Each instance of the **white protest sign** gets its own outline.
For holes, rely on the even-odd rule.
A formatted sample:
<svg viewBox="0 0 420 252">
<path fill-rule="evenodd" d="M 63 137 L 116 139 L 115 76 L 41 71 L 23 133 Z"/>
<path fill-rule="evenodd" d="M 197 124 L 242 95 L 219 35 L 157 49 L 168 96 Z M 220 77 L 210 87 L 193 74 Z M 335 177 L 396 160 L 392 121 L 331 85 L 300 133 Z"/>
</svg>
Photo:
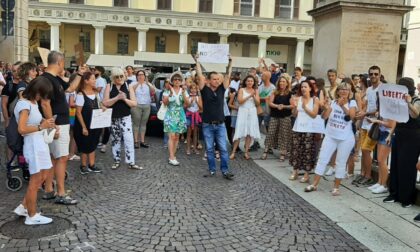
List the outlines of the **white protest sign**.
<svg viewBox="0 0 420 252">
<path fill-rule="evenodd" d="M 92 118 L 90 127 L 91 129 L 104 128 L 110 127 L 111 125 L 112 109 L 107 109 L 104 111 L 101 109 L 96 109 L 92 110 Z"/>
<path fill-rule="evenodd" d="M 300 112 L 295 122 L 293 127 L 293 131 L 303 133 L 321 133 L 321 134 L 325 133 L 325 122 L 320 115 L 318 115 L 314 118 L 310 117 L 309 115 L 304 112 Z"/>
<path fill-rule="evenodd" d="M 379 102 L 379 106 L 380 116 L 386 119 L 390 119 L 399 122 L 407 122 L 409 119 L 409 112 L 407 103 L 404 97 L 408 92 L 408 88 L 402 85 L 390 84 L 383 84 L 378 88 Z"/>
<path fill-rule="evenodd" d="M 200 62 L 207 63 L 220 63 L 227 64 L 229 59 L 229 45 L 227 44 L 212 44 L 198 42 L 198 53 L 200 61 Z"/>
</svg>

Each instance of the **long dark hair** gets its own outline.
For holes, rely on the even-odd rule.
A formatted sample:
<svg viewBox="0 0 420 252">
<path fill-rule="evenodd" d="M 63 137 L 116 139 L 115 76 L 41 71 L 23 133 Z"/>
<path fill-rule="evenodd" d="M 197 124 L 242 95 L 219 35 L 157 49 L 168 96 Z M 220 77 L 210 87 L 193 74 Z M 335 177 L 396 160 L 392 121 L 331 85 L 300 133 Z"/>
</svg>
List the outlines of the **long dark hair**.
<svg viewBox="0 0 420 252">
<path fill-rule="evenodd" d="M 306 81 L 302 81 L 299 86 L 299 90 L 298 88 L 297 93 L 298 96 L 302 96 L 302 92 L 301 89 L 304 83 L 305 83 L 309 86 L 311 90 L 310 91 L 310 97 L 312 97 L 316 96 L 315 92 L 315 88 L 314 85 L 316 84 L 313 84 L 305 80 Z"/>
<path fill-rule="evenodd" d="M 45 85 L 45 82 L 39 78 L 35 78 L 35 79 L 31 81 L 23 92 L 22 96 L 28 100 L 36 100 L 37 95 L 38 95 L 43 99 L 51 99 L 53 95 L 53 90 L 51 85 Z"/>
<path fill-rule="evenodd" d="M 258 82 L 256 78 L 252 75 L 248 75 L 243 79 L 241 87 L 244 88 L 246 88 L 246 80 L 249 78 L 253 79 L 254 83 L 253 87 L 255 90 L 258 86 Z"/>
<path fill-rule="evenodd" d="M 90 71 L 86 71 L 88 72 L 85 72 L 82 76 L 77 89 L 77 92 L 81 92 L 85 89 L 86 85 L 86 81 L 90 79 L 92 75 L 93 75 L 95 74 Z M 93 89 L 96 90 L 96 88 Z"/>
</svg>

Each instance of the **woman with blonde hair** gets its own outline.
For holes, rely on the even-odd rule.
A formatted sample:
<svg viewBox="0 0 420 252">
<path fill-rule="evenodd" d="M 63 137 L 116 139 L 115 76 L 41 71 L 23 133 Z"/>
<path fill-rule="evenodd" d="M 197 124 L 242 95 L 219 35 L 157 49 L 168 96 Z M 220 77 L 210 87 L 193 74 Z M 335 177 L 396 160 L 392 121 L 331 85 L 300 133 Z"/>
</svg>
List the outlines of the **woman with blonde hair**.
<svg viewBox="0 0 420 252">
<path fill-rule="evenodd" d="M 276 84 L 276 88 L 271 94 L 269 99 L 270 113 L 270 118 L 268 130 L 268 133 L 265 140 L 265 149 L 261 158 L 266 160 L 267 154 L 269 149 L 279 149 L 280 155 L 280 161 L 284 161 L 287 151 L 290 151 L 291 136 L 292 132 L 291 121 L 291 110 L 293 107 L 290 102 L 292 98 L 291 91 L 291 84 L 289 80 L 285 77 L 281 76 L 278 80 Z"/>
<path fill-rule="evenodd" d="M 352 100 L 350 95 L 351 91 L 351 85 L 344 82 L 338 85 L 335 95 L 335 99 L 331 104 L 325 103 L 322 115 L 323 119 L 329 119 L 326 127 L 325 136 L 321 148 L 318 161 L 316 166 L 314 182 L 305 188 L 305 192 L 311 192 L 316 190 L 321 178 L 324 174 L 332 155 L 336 152 L 336 166 L 334 187 L 331 195 L 336 196 L 340 194 L 339 189 L 341 182 L 346 176 L 346 164 L 351 152 L 354 147 L 355 140 L 352 128 L 352 119 L 355 118 L 357 105 L 355 100 Z"/>
<path fill-rule="evenodd" d="M 126 81 L 123 69 L 119 68 L 113 68 L 111 71 L 111 84 L 107 84 L 104 94 L 103 104 L 108 108 L 112 108 L 111 135 L 111 141 L 114 163 L 111 168 L 115 169 L 119 168 L 121 160 L 121 142 L 123 139 L 125 154 L 125 162 L 129 165 L 128 168 L 133 169 L 143 169 L 143 168 L 135 164 L 135 157 L 131 113 L 131 108 L 137 105 L 137 101 L 135 96 L 135 92 L 132 86 L 129 87 Z"/>
</svg>

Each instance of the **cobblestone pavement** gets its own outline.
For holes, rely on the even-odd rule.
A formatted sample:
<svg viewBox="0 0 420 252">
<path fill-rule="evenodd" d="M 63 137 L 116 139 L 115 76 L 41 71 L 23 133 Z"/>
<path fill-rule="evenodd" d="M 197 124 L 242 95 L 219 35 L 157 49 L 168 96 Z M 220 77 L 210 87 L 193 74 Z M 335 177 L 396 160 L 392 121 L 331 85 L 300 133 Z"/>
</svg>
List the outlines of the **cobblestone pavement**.
<svg viewBox="0 0 420 252">
<path fill-rule="evenodd" d="M 233 181 L 224 180 L 219 172 L 216 177 L 208 178 L 202 176 L 207 173 L 207 164 L 200 155 L 186 156 L 182 149 L 177 157 L 182 166 L 174 167 L 167 165 L 167 153 L 158 139 L 150 139 L 151 148 L 138 150 L 136 158 L 146 169 L 142 171 L 129 170 L 123 165 L 117 170 L 111 170 L 112 159 L 109 149 L 106 154 L 98 154 L 98 165 L 105 169 L 103 174 L 79 175 L 77 162 L 70 162 L 67 188 L 72 190 L 71 194 L 81 202 L 77 206 L 58 206 L 50 202 L 40 201 L 39 206 L 43 213 L 50 216 L 64 218 L 71 222 L 71 228 L 53 236 L 25 239 L 18 239 L 0 234 L 0 251 L 155 251 L 369 251 L 366 247 L 359 243 L 333 222 L 254 163 L 239 157 L 230 164 L 235 177 Z M 45 227 L 27 227 L 23 225 L 23 218 L 19 219 L 12 212 L 22 198 L 26 189 L 26 185 L 18 192 L 9 192 L 1 182 L 0 187 L 0 226 L 14 220 L 16 230 L 21 229 L 27 236 L 40 237 Z M 0 180 L 5 182 L 5 172 L 0 173 Z"/>
</svg>

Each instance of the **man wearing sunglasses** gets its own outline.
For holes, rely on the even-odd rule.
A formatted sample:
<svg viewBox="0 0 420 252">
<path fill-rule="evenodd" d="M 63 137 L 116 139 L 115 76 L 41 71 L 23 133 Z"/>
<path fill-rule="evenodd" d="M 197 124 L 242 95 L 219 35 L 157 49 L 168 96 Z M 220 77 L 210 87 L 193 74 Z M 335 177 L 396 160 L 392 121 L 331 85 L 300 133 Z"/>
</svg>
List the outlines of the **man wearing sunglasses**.
<svg viewBox="0 0 420 252">
<path fill-rule="evenodd" d="M 358 118 L 363 119 L 363 120 L 360 132 L 360 138 L 362 153 L 361 176 L 356 177 L 352 184 L 359 185 L 365 187 L 373 185 L 375 183 L 371 176 L 371 168 L 372 160 L 371 153 L 374 149 L 377 143 L 377 142 L 369 137 L 368 133 L 372 125 L 366 118 L 377 117 L 378 113 L 377 95 L 379 86 L 382 84 L 380 80 L 381 74 L 381 69 L 377 66 L 371 66 L 368 71 L 371 84 L 371 86 L 367 89 L 366 94 L 367 103 L 366 110 L 359 113 Z"/>
<path fill-rule="evenodd" d="M 234 175 L 229 171 L 228 164 L 227 137 L 226 129 L 224 121 L 224 98 L 225 90 L 229 88 L 231 72 L 232 72 L 231 58 L 229 56 L 229 64 L 223 82 L 220 82 L 219 73 L 215 72 L 210 72 L 207 77 L 207 85 L 205 78 L 202 73 L 201 67 L 197 57 L 195 57 L 199 87 L 202 96 L 203 104 L 203 114 L 202 118 L 203 124 L 203 133 L 206 145 L 207 155 L 207 159 L 209 167 L 210 176 L 215 176 L 216 172 L 216 166 L 214 144 L 216 141 L 221 157 L 221 169 L 223 177 L 228 180 L 232 180 Z"/>
</svg>

